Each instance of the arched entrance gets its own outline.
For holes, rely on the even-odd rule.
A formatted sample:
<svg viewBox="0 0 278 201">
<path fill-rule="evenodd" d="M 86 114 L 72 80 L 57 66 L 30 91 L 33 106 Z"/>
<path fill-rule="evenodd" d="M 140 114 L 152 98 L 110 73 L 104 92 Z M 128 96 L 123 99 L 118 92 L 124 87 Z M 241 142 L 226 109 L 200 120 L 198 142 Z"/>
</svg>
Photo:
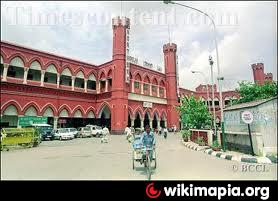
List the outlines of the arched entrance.
<svg viewBox="0 0 278 201">
<path fill-rule="evenodd" d="M 160 123 L 160 127 L 163 128 L 165 128 L 167 126 L 166 123 L 166 116 L 164 112 L 161 117 Z"/>
<path fill-rule="evenodd" d="M 103 127 L 106 126 L 110 131 L 111 129 L 111 113 L 109 108 L 105 105 L 100 112 L 99 115 L 98 125 Z"/>
<path fill-rule="evenodd" d="M 151 126 L 150 123 L 150 116 L 148 112 L 146 112 L 144 119 L 144 129 L 147 125 Z"/>
<path fill-rule="evenodd" d="M 1 127 L 17 127 L 18 123 L 18 112 L 17 108 L 13 105 L 8 106 L 5 110 L 4 109 L 3 116 L 1 116 Z"/>
<path fill-rule="evenodd" d="M 141 120 L 139 112 L 138 114 L 137 112 L 135 117 L 134 124 L 134 128 L 141 128 Z"/>
<path fill-rule="evenodd" d="M 154 116 L 152 124 L 154 129 L 157 129 L 158 127 L 158 116 L 156 112 L 154 115 Z"/>
</svg>

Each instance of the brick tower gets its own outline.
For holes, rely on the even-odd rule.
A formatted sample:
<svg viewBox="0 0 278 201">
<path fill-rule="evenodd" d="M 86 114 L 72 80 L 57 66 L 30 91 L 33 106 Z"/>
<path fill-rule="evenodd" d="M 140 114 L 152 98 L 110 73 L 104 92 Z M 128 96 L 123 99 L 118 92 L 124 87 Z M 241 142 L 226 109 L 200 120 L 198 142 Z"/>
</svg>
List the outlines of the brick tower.
<svg viewBox="0 0 278 201">
<path fill-rule="evenodd" d="M 111 120 L 111 129 L 114 134 L 122 134 L 128 122 L 128 92 L 127 90 L 129 85 L 126 81 L 126 46 L 127 36 L 129 31 L 130 25 L 130 20 L 127 18 L 123 18 L 117 17 L 112 19 L 113 35 L 113 63 L 112 88 L 111 101 L 112 105 Z"/>
<path fill-rule="evenodd" d="M 176 125 L 178 130 L 180 129 L 179 119 L 179 115 L 177 110 L 174 107 L 179 105 L 178 100 L 177 79 L 177 54 L 176 56 L 177 49 L 177 45 L 173 43 L 168 43 L 163 46 L 164 58 L 164 62 L 166 78 L 166 85 L 167 105 L 167 127 L 172 127 L 170 126 Z"/>
</svg>

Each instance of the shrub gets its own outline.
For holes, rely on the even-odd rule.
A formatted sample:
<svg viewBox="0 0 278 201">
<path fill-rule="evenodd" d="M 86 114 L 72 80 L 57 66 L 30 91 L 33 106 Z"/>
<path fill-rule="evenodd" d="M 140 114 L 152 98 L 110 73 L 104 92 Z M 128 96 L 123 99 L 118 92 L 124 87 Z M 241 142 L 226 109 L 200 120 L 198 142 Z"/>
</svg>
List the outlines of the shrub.
<svg viewBox="0 0 278 201">
<path fill-rule="evenodd" d="M 203 137 L 202 136 L 198 136 L 195 142 L 199 145 L 202 146 L 204 146 L 206 143 Z"/>
<path fill-rule="evenodd" d="M 189 130 L 183 130 L 181 131 L 182 137 L 184 140 L 184 141 L 188 141 L 190 139 L 191 133 Z"/>
</svg>

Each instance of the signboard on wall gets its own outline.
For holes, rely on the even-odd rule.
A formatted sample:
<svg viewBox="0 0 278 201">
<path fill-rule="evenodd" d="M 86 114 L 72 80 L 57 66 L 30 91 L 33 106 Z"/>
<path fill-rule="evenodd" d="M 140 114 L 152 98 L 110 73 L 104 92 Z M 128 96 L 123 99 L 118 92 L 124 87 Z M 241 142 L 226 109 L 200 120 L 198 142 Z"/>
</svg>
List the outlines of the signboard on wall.
<svg viewBox="0 0 278 201">
<path fill-rule="evenodd" d="M 244 111 L 243 113 L 242 111 L 241 117 L 242 121 L 247 124 L 251 124 L 253 121 L 253 114 L 249 111 Z"/>
<path fill-rule="evenodd" d="M 129 37 L 130 39 L 129 34 L 130 31 L 127 27 L 126 32 L 126 53 L 125 68 L 125 79 L 126 83 L 130 83 L 130 64 L 128 60 L 129 54 Z"/>
<path fill-rule="evenodd" d="M 33 124 L 46 124 L 47 122 L 47 117 L 36 117 L 30 116 L 27 116 L 23 117 L 19 117 L 19 126 L 31 126 Z"/>
<path fill-rule="evenodd" d="M 152 103 L 150 102 L 143 102 L 143 107 L 146 108 L 152 108 Z"/>
</svg>

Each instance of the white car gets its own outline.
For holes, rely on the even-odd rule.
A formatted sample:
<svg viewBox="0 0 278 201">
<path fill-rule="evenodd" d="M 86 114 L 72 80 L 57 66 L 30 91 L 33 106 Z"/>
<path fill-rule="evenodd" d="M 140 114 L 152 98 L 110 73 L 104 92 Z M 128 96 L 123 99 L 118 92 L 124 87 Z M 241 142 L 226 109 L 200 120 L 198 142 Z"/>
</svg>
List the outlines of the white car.
<svg viewBox="0 0 278 201">
<path fill-rule="evenodd" d="M 76 128 L 67 128 L 70 134 L 71 132 L 74 136 L 74 138 L 77 138 L 78 132 Z"/>
<path fill-rule="evenodd" d="M 78 137 L 82 137 L 80 138 L 87 137 L 92 137 L 91 130 L 89 127 L 81 127 L 79 128 L 78 129 Z"/>
<path fill-rule="evenodd" d="M 101 137 L 103 135 L 103 131 L 101 127 L 100 126 L 92 125 L 88 125 L 85 127 L 89 127 L 91 130 L 91 132 L 92 136 L 97 137 Z"/>
<path fill-rule="evenodd" d="M 73 139 L 74 137 L 74 135 L 67 130 L 69 129 L 61 128 L 59 129 L 57 129 L 54 134 L 56 140 L 57 139 L 61 140 L 68 139 Z"/>
</svg>

